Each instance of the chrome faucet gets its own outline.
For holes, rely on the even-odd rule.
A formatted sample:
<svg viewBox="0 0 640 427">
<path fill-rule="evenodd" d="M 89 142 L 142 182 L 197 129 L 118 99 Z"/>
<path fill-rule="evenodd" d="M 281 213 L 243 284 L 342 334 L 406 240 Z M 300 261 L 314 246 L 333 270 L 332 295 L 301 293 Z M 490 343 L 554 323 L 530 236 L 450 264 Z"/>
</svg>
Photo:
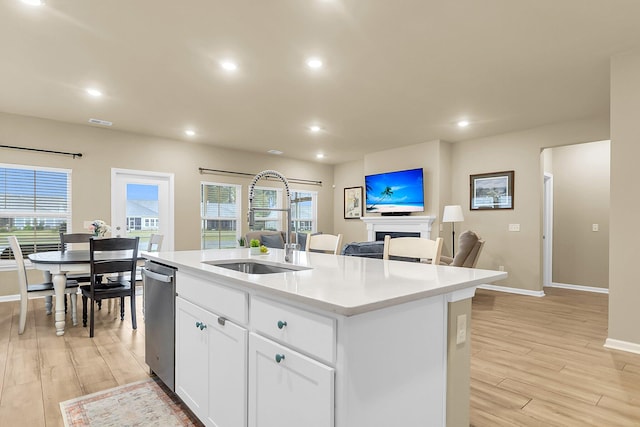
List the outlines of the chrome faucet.
<svg viewBox="0 0 640 427">
<path fill-rule="evenodd" d="M 274 170 L 265 170 L 255 175 L 249 187 L 249 199 L 248 222 L 250 229 L 254 226 L 255 220 L 255 211 L 262 211 L 268 212 L 275 211 L 283 211 L 286 215 L 287 226 L 285 248 L 285 261 L 290 263 L 292 259 L 293 245 L 291 243 L 292 228 L 291 223 L 291 194 L 288 182 L 284 175 Z M 282 209 L 270 208 L 259 208 L 253 207 L 253 201 L 255 194 L 255 187 L 257 182 L 264 177 L 275 177 L 282 181 L 285 187 L 286 193 L 286 208 Z"/>
</svg>

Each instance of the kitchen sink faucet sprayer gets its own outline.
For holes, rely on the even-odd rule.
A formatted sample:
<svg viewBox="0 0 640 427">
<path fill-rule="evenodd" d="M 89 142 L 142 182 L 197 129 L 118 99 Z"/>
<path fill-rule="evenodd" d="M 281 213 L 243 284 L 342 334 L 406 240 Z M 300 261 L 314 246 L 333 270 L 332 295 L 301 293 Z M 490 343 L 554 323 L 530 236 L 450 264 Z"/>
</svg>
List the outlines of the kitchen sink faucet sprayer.
<svg viewBox="0 0 640 427">
<path fill-rule="evenodd" d="M 294 245 L 291 244 L 291 236 L 292 232 L 291 219 L 291 194 L 288 182 L 284 175 L 274 170 L 265 170 L 255 175 L 249 187 L 249 200 L 248 223 L 250 230 L 254 226 L 255 218 L 255 212 L 260 211 L 264 212 L 281 211 L 285 212 L 286 216 L 286 222 L 287 226 L 285 248 L 285 262 L 291 262 L 293 249 Z M 286 208 L 282 209 L 270 208 L 261 208 L 253 207 L 253 203 L 256 183 L 263 177 L 274 177 L 283 182 L 286 192 Z"/>
</svg>

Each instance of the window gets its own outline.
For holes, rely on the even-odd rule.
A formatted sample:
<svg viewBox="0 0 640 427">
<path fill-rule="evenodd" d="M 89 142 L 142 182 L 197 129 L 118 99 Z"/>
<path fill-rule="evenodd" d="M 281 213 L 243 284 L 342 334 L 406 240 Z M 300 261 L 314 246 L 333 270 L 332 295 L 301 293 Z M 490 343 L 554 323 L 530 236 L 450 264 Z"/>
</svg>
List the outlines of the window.
<svg viewBox="0 0 640 427">
<path fill-rule="evenodd" d="M 231 184 L 209 183 L 201 183 L 201 232 L 202 240 L 201 245 L 203 249 L 232 248 L 237 247 L 237 241 L 239 237 L 240 227 L 240 206 L 241 186 Z"/>
<path fill-rule="evenodd" d="M 305 191 L 299 191 L 293 190 L 291 194 L 291 212 L 292 230 L 295 232 L 306 232 L 311 233 L 317 231 L 317 192 Z"/>
<path fill-rule="evenodd" d="M 6 237 L 10 235 L 16 235 L 21 246 L 24 256 L 37 251 L 59 250 L 59 232 L 66 232 L 71 223 L 71 170 L 0 164 L 0 259 L 13 259 Z"/>
<path fill-rule="evenodd" d="M 260 187 L 256 187 L 254 190 L 253 208 L 261 208 L 282 209 L 282 199 L 283 190 L 278 188 Z M 255 210 L 253 231 L 254 230 L 282 231 L 282 211 L 258 211 L 256 211 Z"/>
</svg>

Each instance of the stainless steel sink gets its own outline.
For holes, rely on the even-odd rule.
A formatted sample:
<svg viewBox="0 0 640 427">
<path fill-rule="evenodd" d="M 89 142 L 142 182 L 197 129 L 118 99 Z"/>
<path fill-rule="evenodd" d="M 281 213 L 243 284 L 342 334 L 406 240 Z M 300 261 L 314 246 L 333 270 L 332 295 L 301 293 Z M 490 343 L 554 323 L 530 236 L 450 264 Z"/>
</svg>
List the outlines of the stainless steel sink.
<svg viewBox="0 0 640 427">
<path fill-rule="evenodd" d="M 205 264 L 228 269 L 249 274 L 267 274 L 291 272 L 311 269 L 310 268 L 298 266 L 286 266 L 250 260 L 236 260 L 232 261 L 204 261 Z"/>
</svg>

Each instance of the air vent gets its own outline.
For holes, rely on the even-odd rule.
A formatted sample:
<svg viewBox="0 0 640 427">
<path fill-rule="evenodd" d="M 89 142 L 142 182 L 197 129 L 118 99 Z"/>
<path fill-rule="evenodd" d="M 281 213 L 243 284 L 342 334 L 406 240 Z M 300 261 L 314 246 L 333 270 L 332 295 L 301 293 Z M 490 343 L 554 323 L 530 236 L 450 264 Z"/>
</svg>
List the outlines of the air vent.
<svg viewBox="0 0 640 427">
<path fill-rule="evenodd" d="M 107 121 L 98 119 L 90 118 L 89 121 L 89 123 L 105 126 L 112 126 L 112 122 Z"/>
</svg>

